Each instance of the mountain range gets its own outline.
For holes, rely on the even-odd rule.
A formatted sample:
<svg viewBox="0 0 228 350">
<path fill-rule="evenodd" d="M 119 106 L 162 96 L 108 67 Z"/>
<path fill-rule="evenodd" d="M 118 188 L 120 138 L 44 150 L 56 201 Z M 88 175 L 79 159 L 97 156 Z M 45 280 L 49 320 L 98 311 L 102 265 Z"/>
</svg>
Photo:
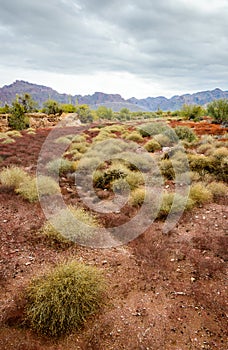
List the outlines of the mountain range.
<svg viewBox="0 0 228 350">
<path fill-rule="evenodd" d="M 3 86 L 0 90 L 0 104 L 3 105 L 6 103 L 11 104 L 17 94 L 29 93 L 35 101 L 37 101 L 41 107 L 46 100 L 51 99 L 58 101 L 59 103 L 88 104 L 92 109 L 96 109 L 101 105 L 111 108 L 115 111 L 119 111 L 121 108 L 126 107 L 132 111 L 156 111 L 160 109 L 164 111 L 172 111 L 180 109 L 185 104 L 192 104 L 205 105 L 210 102 L 217 99 L 228 99 L 228 91 L 224 91 L 218 88 L 210 91 L 205 91 L 197 92 L 192 94 L 176 95 L 170 98 L 171 99 L 162 96 L 156 97 L 149 97 L 142 99 L 138 99 L 134 97 L 129 99 L 125 99 L 118 94 L 108 94 L 101 92 L 96 92 L 91 95 L 71 95 L 63 93 L 59 93 L 51 88 L 41 85 L 34 84 L 21 80 L 17 80 L 11 84 Z"/>
</svg>

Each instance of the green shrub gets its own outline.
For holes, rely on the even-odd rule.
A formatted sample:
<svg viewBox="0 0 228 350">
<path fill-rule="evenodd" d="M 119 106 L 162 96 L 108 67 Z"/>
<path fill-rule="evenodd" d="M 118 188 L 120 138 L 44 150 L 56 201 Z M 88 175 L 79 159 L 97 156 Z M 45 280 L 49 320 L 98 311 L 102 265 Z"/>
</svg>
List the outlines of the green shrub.
<svg viewBox="0 0 228 350">
<path fill-rule="evenodd" d="M 192 129 L 186 126 L 178 126 L 175 128 L 175 132 L 179 139 L 184 140 L 191 143 L 197 139 L 196 135 Z"/>
<path fill-rule="evenodd" d="M 19 187 L 21 183 L 29 178 L 28 174 L 22 169 L 16 166 L 12 166 L 2 170 L 0 173 L 0 181 L 4 186 L 9 187 L 15 189 Z"/>
<path fill-rule="evenodd" d="M 79 329 L 86 320 L 87 317 L 97 313 L 104 301 L 105 283 L 101 273 L 97 268 L 80 264 L 74 260 L 70 262 L 60 264 L 51 271 L 39 277 L 34 278 L 26 290 L 27 301 L 26 314 L 28 322 L 35 331 L 44 335 L 52 337 L 58 337 L 68 333 L 75 329 Z"/>
<path fill-rule="evenodd" d="M 149 152 L 155 152 L 157 150 L 161 150 L 161 146 L 156 140 L 152 139 L 153 140 L 150 140 L 147 142 L 146 143 L 144 146 L 145 149 Z"/>
<path fill-rule="evenodd" d="M 191 200 L 196 204 L 202 204 L 206 202 L 210 202 L 211 201 L 213 197 L 211 192 L 204 184 L 199 182 L 199 183 L 194 184 L 191 186 L 189 195 Z"/>
<path fill-rule="evenodd" d="M 175 172 L 173 166 L 172 161 L 168 159 L 165 159 L 160 162 L 160 169 L 161 173 L 166 179 L 171 180 L 175 178 Z"/>
<path fill-rule="evenodd" d="M 125 172 L 120 169 L 110 168 L 112 169 L 108 169 L 105 171 L 94 174 L 93 179 L 94 187 L 103 189 L 108 188 L 110 187 L 111 183 L 112 183 L 116 180 L 125 178 L 127 175 Z"/>
<path fill-rule="evenodd" d="M 74 171 L 74 163 L 71 161 L 67 159 L 62 158 L 58 158 L 49 162 L 46 166 L 49 173 L 49 174 L 56 175 Z"/>
<path fill-rule="evenodd" d="M 220 123 L 228 121 L 228 99 L 217 99 L 219 100 L 215 100 L 208 104 L 208 107 L 207 107 L 209 115 L 211 115 L 212 116 L 214 120 L 218 121 Z"/>
<path fill-rule="evenodd" d="M 190 155 L 188 156 L 190 169 L 195 172 L 196 171 L 200 174 L 202 175 L 205 171 L 211 171 L 211 160 L 210 158 L 203 155 Z"/>
<path fill-rule="evenodd" d="M 27 116 L 26 118 L 24 107 L 17 101 L 13 101 L 12 106 L 10 109 L 10 115 L 8 118 L 8 123 L 9 127 L 15 130 L 22 130 L 27 128 L 28 126 L 29 128 L 29 120 Z"/>
<path fill-rule="evenodd" d="M 214 181 L 207 185 L 207 189 L 211 192 L 215 200 L 216 198 L 223 196 L 227 196 L 228 192 L 228 186 L 225 184 L 221 182 L 216 182 Z"/>
<path fill-rule="evenodd" d="M 58 242 L 65 243 L 71 241 L 75 242 L 79 239 L 80 240 L 85 241 L 92 236 L 94 232 L 94 228 L 101 227 L 96 217 L 89 212 L 81 208 L 77 208 L 70 206 L 66 209 L 61 210 L 59 214 L 53 217 L 50 222 L 48 222 L 44 225 L 42 229 L 42 233 L 51 239 Z"/>
<path fill-rule="evenodd" d="M 59 185 L 51 178 L 47 176 L 40 176 L 36 178 L 27 177 L 21 184 L 20 182 L 20 184 L 16 190 L 16 193 L 20 194 L 22 197 L 30 202 L 34 202 L 38 200 L 40 195 L 41 196 L 46 195 L 50 195 L 58 193 L 60 190 Z M 38 188 L 39 190 L 39 194 L 38 196 Z"/>
</svg>

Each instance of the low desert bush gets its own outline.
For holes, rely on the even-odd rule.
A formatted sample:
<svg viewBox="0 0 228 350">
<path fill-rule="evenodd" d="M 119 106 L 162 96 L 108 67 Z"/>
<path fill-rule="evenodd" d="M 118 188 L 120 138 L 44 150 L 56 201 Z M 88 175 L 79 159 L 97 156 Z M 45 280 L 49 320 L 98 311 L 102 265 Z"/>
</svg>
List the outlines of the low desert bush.
<svg viewBox="0 0 228 350">
<path fill-rule="evenodd" d="M 125 137 L 127 138 L 125 139 L 130 140 L 136 142 L 141 142 L 143 141 L 143 137 L 142 136 L 139 132 L 135 131 L 133 131 Z"/>
<path fill-rule="evenodd" d="M 165 160 L 161 160 L 160 165 L 160 169 L 161 173 L 166 179 L 171 180 L 175 178 L 175 172 L 173 166 L 172 161 L 168 159 L 163 159 Z"/>
<path fill-rule="evenodd" d="M 216 182 L 214 181 L 207 185 L 207 189 L 211 192 L 215 200 L 220 197 L 228 195 L 228 186 L 222 182 Z"/>
<path fill-rule="evenodd" d="M 142 205 L 144 203 L 145 197 L 145 189 L 143 188 L 138 188 L 136 189 L 131 192 L 130 199 L 129 201 L 130 205 L 137 207 Z"/>
<path fill-rule="evenodd" d="M 6 138 L 0 143 L 4 144 L 8 144 L 15 143 L 15 140 L 9 137 L 7 138 Z"/>
<path fill-rule="evenodd" d="M 209 143 L 204 143 L 206 144 L 200 144 L 202 145 L 198 146 L 197 151 L 199 154 L 203 154 L 207 156 L 211 154 L 212 152 L 213 154 L 214 149 L 213 145 Z"/>
<path fill-rule="evenodd" d="M 77 208 L 70 205 L 67 209 L 62 210 L 55 216 L 43 226 L 42 233 L 54 241 L 57 241 L 61 243 L 65 243 L 71 241 L 75 242 L 75 241 L 79 240 L 83 242 L 92 237 L 95 228 L 101 227 L 96 217 L 89 212 L 81 208 Z"/>
<path fill-rule="evenodd" d="M 212 158 L 213 156 L 216 160 L 220 160 L 220 161 L 224 158 L 228 157 L 228 148 L 224 147 L 220 147 L 220 148 L 215 149 L 213 153 L 212 154 Z"/>
<path fill-rule="evenodd" d="M 191 198 L 186 199 L 186 198 L 179 194 L 171 192 L 164 191 L 162 199 L 162 201 L 158 216 L 159 217 L 161 218 L 167 216 L 170 212 L 170 211 L 174 214 L 190 209 L 193 207 L 194 203 Z"/>
<path fill-rule="evenodd" d="M 162 147 L 167 147 L 172 145 L 172 142 L 169 137 L 164 134 L 157 134 L 159 135 L 155 135 L 154 138 Z"/>
<path fill-rule="evenodd" d="M 122 156 L 122 159 L 125 159 L 127 163 L 127 167 L 131 170 L 138 170 L 143 172 L 147 172 L 151 170 L 153 166 L 153 162 L 151 157 L 148 153 L 144 152 L 141 154 L 134 153 L 134 151 L 130 151 L 132 152 L 123 152 L 121 156 Z"/>
<path fill-rule="evenodd" d="M 119 178 L 121 179 L 114 180 L 111 185 L 112 185 L 112 189 L 115 193 L 119 193 L 123 194 L 129 191 L 129 185 L 126 180 Z"/>
<path fill-rule="evenodd" d="M 189 166 L 191 170 L 195 172 L 195 171 L 202 175 L 203 174 L 206 172 L 208 172 L 212 171 L 211 168 L 211 160 L 210 158 L 203 155 L 191 155 L 191 153 L 188 157 L 189 162 Z"/>
<path fill-rule="evenodd" d="M 196 141 L 197 137 L 193 130 L 190 128 L 186 126 L 178 126 L 175 128 L 175 132 L 179 139 L 184 140 L 191 143 L 192 142 Z"/>
<path fill-rule="evenodd" d="M 126 128 L 124 125 L 112 124 L 114 125 L 109 125 L 104 127 L 103 130 L 113 133 L 120 132 L 122 133 Z"/>
<path fill-rule="evenodd" d="M 149 123 L 143 124 L 139 126 L 138 130 L 143 137 L 146 137 L 161 134 L 167 129 L 167 127 L 164 123 L 154 122 L 153 123 Z"/>
<path fill-rule="evenodd" d="M 69 148 L 69 150 L 77 150 L 79 152 L 83 154 L 87 152 L 89 145 L 87 142 L 72 142 Z"/>
<path fill-rule="evenodd" d="M 46 168 L 47 166 L 48 173 L 51 175 L 57 175 L 69 172 L 72 172 L 74 169 L 74 163 L 71 161 L 67 159 L 62 158 L 58 158 L 48 162 Z"/>
<path fill-rule="evenodd" d="M 101 273 L 97 268 L 76 262 L 75 260 L 67 263 L 62 263 L 57 266 L 42 276 L 37 277 L 33 279 L 27 288 L 26 293 L 27 302 L 26 311 L 26 317 L 29 324 L 35 331 L 43 335 L 53 337 L 58 337 L 67 334 L 73 330 L 81 327 L 89 316 L 96 314 L 104 302 L 105 286 L 105 282 Z"/>
<path fill-rule="evenodd" d="M 16 192 L 17 193 L 21 195 L 22 197 L 30 202 L 34 202 L 38 200 L 40 196 L 56 194 L 61 191 L 60 190 L 59 185 L 51 178 L 47 176 L 40 176 L 36 178 L 28 177 L 17 187 Z"/>
<path fill-rule="evenodd" d="M 19 187 L 19 185 L 29 177 L 27 173 L 22 169 L 16 166 L 12 166 L 2 170 L 0 173 L 0 181 L 2 185 L 15 189 Z"/>
<path fill-rule="evenodd" d="M 125 178 L 130 187 L 131 190 L 135 189 L 144 184 L 144 178 L 142 173 L 140 172 L 134 171 L 130 171 Z"/>
<path fill-rule="evenodd" d="M 20 131 L 16 130 L 9 130 L 11 131 L 7 131 L 6 134 L 7 136 L 12 137 L 22 137 L 22 135 Z"/>
<path fill-rule="evenodd" d="M 197 183 L 196 183 L 191 186 L 189 196 L 192 201 L 197 205 L 212 201 L 213 196 L 212 195 L 211 191 L 206 187 L 206 185 L 200 182 L 199 182 Z"/>
<path fill-rule="evenodd" d="M 71 140 L 69 137 L 65 136 L 62 136 L 58 138 L 55 140 L 55 143 L 60 143 L 68 145 L 70 145 L 72 141 Z"/>
<path fill-rule="evenodd" d="M 161 150 L 161 146 L 156 140 L 152 139 L 147 142 L 146 143 L 144 146 L 145 149 L 149 152 L 155 152 L 157 150 Z"/>
<path fill-rule="evenodd" d="M 77 171 L 89 171 L 89 172 L 97 168 L 101 163 L 99 157 L 90 157 L 85 156 L 81 158 L 78 164 Z"/>
<path fill-rule="evenodd" d="M 76 135 L 72 138 L 72 142 L 75 143 L 81 143 L 86 142 L 86 135 Z"/>
</svg>

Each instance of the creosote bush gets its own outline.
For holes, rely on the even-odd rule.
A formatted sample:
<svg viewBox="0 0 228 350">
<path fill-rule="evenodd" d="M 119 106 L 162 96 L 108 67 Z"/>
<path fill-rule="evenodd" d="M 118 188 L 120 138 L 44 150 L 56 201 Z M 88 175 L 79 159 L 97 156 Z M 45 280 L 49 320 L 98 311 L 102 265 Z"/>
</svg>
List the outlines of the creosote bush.
<svg viewBox="0 0 228 350">
<path fill-rule="evenodd" d="M 196 135 L 192 129 L 186 126 L 177 126 L 175 129 L 176 135 L 177 135 L 179 139 L 184 140 L 191 143 L 197 139 Z"/>
<path fill-rule="evenodd" d="M 16 166 L 12 166 L 2 170 L 0 173 L 0 180 L 1 184 L 7 187 L 15 189 L 19 187 L 19 186 L 23 181 L 27 180 L 29 176 L 28 175 L 24 170 Z"/>
<path fill-rule="evenodd" d="M 75 261 L 65 263 L 61 263 L 51 271 L 42 276 L 33 279 L 27 289 L 27 306 L 26 311 L 27 321 L 34 330 L 40 334 L 52 337 L 58 337 L 67 334 L 73 330 L 80 328 L 89 316 L 96 314 L 104 302 L 105 282 L 101 273 L 97 268 L 81 264 Z"/>
</svg>

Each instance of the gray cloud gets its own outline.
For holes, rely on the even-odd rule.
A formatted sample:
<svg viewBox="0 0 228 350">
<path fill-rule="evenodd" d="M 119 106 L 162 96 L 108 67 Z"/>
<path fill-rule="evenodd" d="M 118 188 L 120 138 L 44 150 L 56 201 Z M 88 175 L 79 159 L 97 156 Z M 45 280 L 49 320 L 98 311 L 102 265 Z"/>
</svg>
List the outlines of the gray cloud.
<svg viewBox="0 0 228 350">
<path fill-rule="evenodd" d="M 5 66 L 26 68 L 51 72 L 71 74 L 79 74 L 114 71 L 131 73 L 145 79 L 153 81 L 162 81 L 174 86 L 182 85 L 184 89 L 214 85 L 227 89 L 228 73 L 228 2 L 223 0 L 212 1 L 200 0 L 196 1 L 178 0 L 143 0 L 126 1 L 115 0 L 111 1 L 91 0 L 50 0 L 41 2 L 28 0 L 0 0 L 1 11 L 0 16 L 0 32 L 1 50 L 0 65 Z"/>
</svg>

